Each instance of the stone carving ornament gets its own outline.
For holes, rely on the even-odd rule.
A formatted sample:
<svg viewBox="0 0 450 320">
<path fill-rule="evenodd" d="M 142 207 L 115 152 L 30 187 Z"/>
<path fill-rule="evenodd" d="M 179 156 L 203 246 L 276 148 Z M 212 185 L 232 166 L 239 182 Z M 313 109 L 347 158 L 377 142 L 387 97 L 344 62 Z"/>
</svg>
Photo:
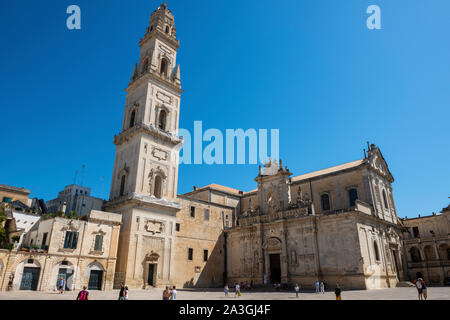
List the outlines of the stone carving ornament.
<svg viewBox="0 0 450 320">
<path fill-rule="evenodd" d="M 149 261 L 154 262 L 158 261 L 159 257 L 160 257 L 160 255 L 152 250 L 151 252 L 146 254 L 146 260 Z"/>
<path fill-rule="evenodd" d="M 144 227 L 147 232 L 154 234 L 160 234 L 164 232 L 164 224 L 161 222 L 160 221 L 148 220 L 145 225 L 145 227 Z"/>
</svg>

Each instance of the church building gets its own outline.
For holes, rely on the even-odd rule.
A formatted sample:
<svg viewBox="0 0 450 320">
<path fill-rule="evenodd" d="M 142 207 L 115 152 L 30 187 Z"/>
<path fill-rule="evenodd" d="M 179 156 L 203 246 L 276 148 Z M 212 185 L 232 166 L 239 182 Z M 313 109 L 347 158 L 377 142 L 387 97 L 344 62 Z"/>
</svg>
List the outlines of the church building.
<svg viewBox="0 0 450 320">
<path fill-rule="evenodd" d="M 181 287 L 201 287 L 222 286 L 225 282 L 246 281 L 259 285 L 269 285 L 273 282 L 292 284 L 298 282 L 305 286 L 324 280 L 331 285 L 338 283 L 348 288 L 372 288 L 393 287 L 403 276 L 401 230 L 395 206 L 392 187 L 393 178 L 379 148 L 371 144 L 362 159 L 314 172 L 295 176 L 280 161 L 267 163 L 255 178 L 257 188 L 248 193 L 228 187 L 212 184 L 181 195 L 177 195 L 179 154 L 183 141 L 177 134 L 181 109 L 181 90 L 180 68 L 175 61 L 179 44 L 177 39 L 173 13 L 163 4 L 151 14 L 150 23 L 143 38 L 139 41 L 140 55 L 128 86 L 121 132 L 113 138 L 116 149 L 110 196 L 104 210 L 122 215 L 115 276 L 115 288 L 123 281 L 131 288 L 160 287 L 170 285 Z"/>
</svg>

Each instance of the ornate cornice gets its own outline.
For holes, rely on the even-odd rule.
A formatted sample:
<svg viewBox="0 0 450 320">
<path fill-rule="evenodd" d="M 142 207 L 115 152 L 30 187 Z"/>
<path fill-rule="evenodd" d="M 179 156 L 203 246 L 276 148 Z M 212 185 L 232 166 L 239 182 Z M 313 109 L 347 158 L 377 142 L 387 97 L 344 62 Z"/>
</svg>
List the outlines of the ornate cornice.
<svg viewBox="0 0 450 320">
<path fill-rule="evenodd" d="M 150 124 L 139 123 L 117 135 L 114 136 L 114 144 L 117 146 L 130 139 L 134 136 L 142 132 L 152 136 L 168 142 L 175 146 L 180 145 L 178 144 L 183 144 L 184 139 L 181 138 L 169 132 L 161 130 Z"/>
<path fill-rule="evenodd" d="M 138 45 L 141 46 L 146 42 L 152 38 L 153 36 L 158 39 L 162 41 L 166 44 L 168 44 L 173 48 L 171 49 L 177 50 L 179 47 L 179 40 L 169 36 L 160 30 L 156 28 L 151 31 L 146 33 L 143 38 L 139 41 Z"/>
<path fill-rule="evenodd" d="M 181 88 L 181 84 L 176 84 L 176 79 L 172 79 L 168 77 L 163 74 L 162 75 L 156 72 L 152 72 L 150 67 L 148 70 L 143 73 L 138 74 L 134 79 L 132 78 L 128 86 L 125 90 L 128 92 L 134 89 L 145 82 L 147 80 L 151 79 L 159 83 L 160 85 L 165 86 L 179 94 L 183 93 L 183 90 Z"/>
<path fill-rule="evenodd" d="M 150 196 L 137 193 L 132 193 L 110 200 L 105 206 L 108 210 L 113 210 L 119 206 L 130 204 L 136 205 L 136 204 L 140 207 L 157 207 L 161 208 L 175 212 L 179 211 L 181 208 L 181 204 L 178 202 L 172 200 L 168 200 L 164 198 L 157 198 L 154 196 Z"/>
</svg>

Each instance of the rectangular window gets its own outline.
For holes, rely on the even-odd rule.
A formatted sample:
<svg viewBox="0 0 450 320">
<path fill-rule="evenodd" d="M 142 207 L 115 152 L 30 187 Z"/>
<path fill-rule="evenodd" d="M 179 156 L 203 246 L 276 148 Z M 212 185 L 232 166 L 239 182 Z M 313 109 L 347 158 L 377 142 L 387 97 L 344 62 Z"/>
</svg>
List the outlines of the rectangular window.
<svg viewBox="0 0 450 320">
<path fill-rule="evenodd" d="M 413 227 L 413 232 L 414 238 L 419 238 L 420 236 L 419 232 L 419 228 L 417 227 Z"/>
<path fill-rule="evenodd" d="M 193 260 L 193 250 L 194 249 L 190 248 L 188 250 L 188 260 Z"/>
<path fill-rule="evenodd" d="M 69 249 L 76 249 L 78 240 L 78 232 L 67 231 L 65 236 L 64 247 L 64 248 Z"/>
<path fill-rule="evenodd" d="M 205 262 L 208 260 L 208 250 L 204 250 L 204 257 L 203 258 Z"/>
<path fill-rule="evenodd" d="M 229 221 L 227 221 L 229 220 L 225 221 L 225 225 L 228 229 L 229 225 Z"/>
<path fill-rule="evenodd" d="M 209 209 L 205 209 L 204 215 L 205 221 L 209 221 L 210 215 L 210 211 Z"/>
<path fill-rule="evenodd" d="M 95 237 L 95 241 L 94 250 L 97 251 L 102 251 L 103 239 L 103 235 L 96 235 Z"/>
<path fill-rule="evenodd" d="M 46 245 L 48 234 L 49 233 L 44 233 L 43 235 L 43 239 L 41 245 L 41 249 L 44 249 Z"/>
<path fill-rule="evenodd" d="M 195 207 L 191 206 L 190 209 L 190 214 L 193 219 L 195 216 Z"/>
<path fill-rule="evenodd" d="M 12 202 L 12 198 L 8 197 L 3 197 L 3 198 L 2 202 L 7 203 L 11 203 Z"/>
<path fill-rule="evenodd" d="M 176 223 L 176 227 L 175 225 L 176 229 L 176 231 L 178 231 L 179 233 L 180 229 L 180 224 L 178 223 Z"/>
</svg>

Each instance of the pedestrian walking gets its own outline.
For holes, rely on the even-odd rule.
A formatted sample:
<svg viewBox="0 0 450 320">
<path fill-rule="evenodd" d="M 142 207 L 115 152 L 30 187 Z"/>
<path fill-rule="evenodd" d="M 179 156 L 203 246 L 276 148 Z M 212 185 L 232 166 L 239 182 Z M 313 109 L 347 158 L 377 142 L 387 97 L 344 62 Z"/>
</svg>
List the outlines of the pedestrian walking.
<svg viewBox="0 0 450 320">
<path fill-rule="evenodd" d="M 235 297 L 241 296 L 240 287 L 239 283 L 236 283 L 235 288 Z"/>
<path fill-rule="evenodd" d="M 164 292 L 163 290 L 162 299 L 165 300 L 169 300 L 170 298 L 170 293 L 169 288 L 170 287 L 166 286 Z"/>
<path fill-rule="evenodd" d="M 89 292 L 87 291 L 87 287 L 85 286 L 83 286 L 83 290 L 82 290 L 79 292 L 77 297 L 76 300 L 88 300 Z"/>
<path fill-rule="evenodd" d="M 423 287 L 421 279 L 423 278 L 419 278 L 415 281 L 415 285 L 418 292 L 418 298 L 419 300 L 423 300 Z"/>
<path fill-rule="evenodd" d="M 424 280 L 422 279 L 424 278 L 419 278 L 419 281 L 420 279 L 422 285 L 422 289 L 423 299 L 426 300 L 427 300 L 427 288 Z"/>
<path fill-rule="evenodd" d="M 172 293 L 172 300 L 176 300 L 177 293 L 176 286 L 173 286 Z"/>
<path fill-rule="evenodd" d="M 318 279 L 315 283 L 315 290 L 316 294 L 318 294 L 320 290 L 320 285 Z"/>
<path fill-rule="evenodd" d="M 336 301 L 337 300 L 342 300 L 341 295 L 341 291 L 342 291 L 338 283 L 335 288 Z"/>
<path fill-rule="evenodd" d="M 59 284 L 58 289 L 60 294 L 64 293 L 65 285 L 65 281 L 63 277 L 61 277 L 59 281 Z"/>
<path fill-rule="evenodd" d="M 8 286 L 7 288 L 9 292 L 10 291 L 13 289 L 13 285 L 14 277 L 15 276 L 14 273 L 11 273 L 9 277 Z"/>
<path fill-rule="evenodd" d="M 296 283 L 295 287 L 294 290 L 295 288 L 296 298 L 300 297 L 299 296 L 299 292 L 300 288 L 298 284 L 299 283 Z"/>
<path fill-rule="evenodd" d="M 325 287 L 324 282 L 321 282 L 320 285 L 320 292 L 324 294 L 325 290 Z"/>
<path fill-rule="evenodd" d="M 128 300 L 129 298 L 129 290 L 127 286 L 125 286 L 124 291 L 124 296 L 123 294 L 124 300 Z"/>
<path fill-rule="evenodd" d="M 228 293 L 229 289 L 228 284 L 225 284 L 224 288 L 224 292 L 225 296 L 228 296 Z"/>
<path fill-rule="evenodd" d="M 119 296 L 118 300 L 124 300 L 124 294 L 125 288 L 124 283 L 121 283 L 120 286 Z"/>
</svg>

